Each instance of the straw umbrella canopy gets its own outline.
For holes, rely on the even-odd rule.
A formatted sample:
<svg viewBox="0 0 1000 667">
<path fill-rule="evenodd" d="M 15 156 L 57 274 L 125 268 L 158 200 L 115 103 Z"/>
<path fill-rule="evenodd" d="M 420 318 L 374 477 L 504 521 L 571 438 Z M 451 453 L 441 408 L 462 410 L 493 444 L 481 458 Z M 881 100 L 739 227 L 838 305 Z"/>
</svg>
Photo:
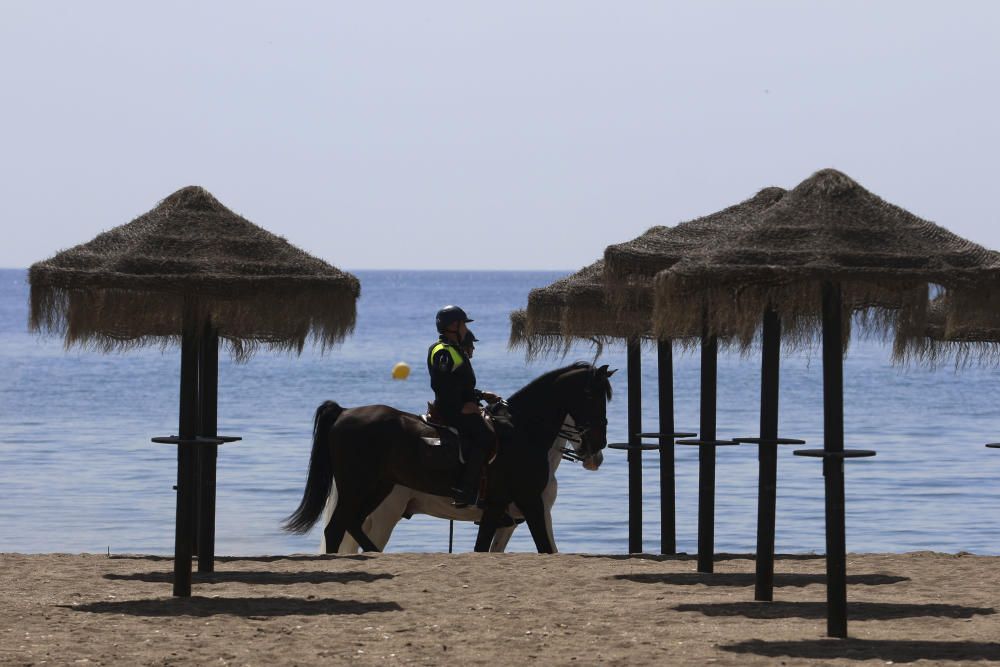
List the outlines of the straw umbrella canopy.
<svg viewBox="0 0 1000 667">
<path fill-rule="evenodd" d="M 31 329 L 64 333 L 67 345 L 80 344 L 106 351 L 180 338 L 186 302 L 196 301 L 199 319 L 210 320 L 237 359 L 246 360 L 257 346 L 300 351 L 310 335 L 325 348 L 343 340 L 353 329 L 360 290 L 358 279 L 307 253 L 229 210 L 203 188 L 190 186 L 173 193 L 144 215 L 30 267 L 31 299 Z"/>
<path fill-rule="evenodd" d="M 300 351 L 310 336 L 324 349 L 342 340 L 353 328 L 360 287 L 357 278 L 305 253 L 229 210 L 201 187 L 185 187 L 169 196 L 146 214 L 29 268 L 31 291 L 30 327 L 35 331 L 64 333 L 66 345 L 84 345 L 104 351 L 127 349 L 149 343 L 181 342 L 180 413 L 178 435 L 153 440 L 178 445 L 178 468 L 174 595 L 191 595 L 191 565 L 196 537 L 200 572 L 214 569 L 215 462 L 218 444 L 240 439 L 216 434 L 218 351 L 220 338 L 227 342 L 234 358 L 243 362 L 261 345 L 275 349 Z"/>
<path fill-rule="evenodd" d="M 882 333 L 898 322 L 925 322 L 929 284 L 950 288 L 970 287 L 997 279 L 998 254 L 879 198 L 839 171 L 825 168 L 804 181 L 778 203 L 760 214 L 759 222 L 748 229 L 720 236 L 718 245 L 701 249 L 672 271 L 659 275 L 656 293 L 657 332 L 666 333 L 684 327 L 683 318 L 693 304 L 706 308 L 712 330 L 735 327 L 748 342 L 752 337 L 765 310 L 775 308 L 786 326 L 801 323 L 803 331 L 817 332 L 823 313 L 817 297 L 823 283 L 839 283 L 843 302 L 851 309 L 873 316 L 862 322 L 871 330 Z"/>
<path fill-rule="evenodd" d="M 926 320 L 928 286 L 970 284 L 989 275 L 995 258 L 989 251 L 875 196 L 841 172 L 829 169 L 817 172 L 760 215 L 754 224 L 657 276 L 655 326 L 664 335 L 683 324 L 683 313 L 702 311 L 709 329 L 736 326 L 747 342 L 766 315 L 807 328 L 822 325 L 824 389 L 824 450 L 800 450 L 797 454 L 823 457 L 826 490 L 828 603 L 828 635 L 847 636 L 843 485 L 843 459 L 875 452 L 843 449 L 843 396 L 842 353 L 847 334 L 845 314 L 857 309 L 876 316 L 863 322 L 879 331 L 889 322 L 913 323 Z"/>
</svg>

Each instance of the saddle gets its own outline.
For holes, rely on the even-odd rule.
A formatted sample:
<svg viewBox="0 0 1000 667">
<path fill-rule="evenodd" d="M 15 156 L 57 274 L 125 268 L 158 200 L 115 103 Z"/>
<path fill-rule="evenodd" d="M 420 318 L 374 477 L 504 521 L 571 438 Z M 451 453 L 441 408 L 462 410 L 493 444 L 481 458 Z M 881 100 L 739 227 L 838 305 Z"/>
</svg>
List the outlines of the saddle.
<svg viewBox="0 0 1000 667">
<path fill-rule="evenodd" d="M 461 437 L 457 428 L 447 423 L 446 419 L 437 411 L 435 405 L 429 401 L 427 413 L 418 416 L 421 421 L 436 431 L 437 437 L 422 436 L 425 463 L 433 469 L 438 469 L 451 467 L 458 463 L 465 464 Z M 490 430 L 494 435 L 491 447 L 486 459 L 487 466 L 493 463 L 497 456 L 499 448 L 499 442 L 492 414 L 486 409 L 480 410 Z"/>
</svg>

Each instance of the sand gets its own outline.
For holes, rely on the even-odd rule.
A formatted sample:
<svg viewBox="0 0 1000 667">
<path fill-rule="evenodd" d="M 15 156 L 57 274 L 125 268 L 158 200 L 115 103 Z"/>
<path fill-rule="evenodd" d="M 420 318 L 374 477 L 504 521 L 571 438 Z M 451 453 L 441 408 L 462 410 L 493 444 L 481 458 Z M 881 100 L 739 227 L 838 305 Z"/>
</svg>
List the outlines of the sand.
<svg viewBox="0 0 1000 667">
<path fill-rule="evenodd" d="M 824 559 L 817 556 L 779 556 L 774 603 L 753 602 L 753 561 L 745 556 L 719 556 L 713 575 L 697 574 L 691 557 L 504 554 L 396 554 L 225 558 L 218 561 L 216 574 L 195 575 L 194 598 L 177 599 L 170 597 L 171 560 L 152 556 L 0 554 L 0 664 L 175 664 L 230 665 L 377 663 L 424 664 L 517 664 L 535 659 L 551 664 L 853 664 L 860 663 L 983 664 L 1000 660 L 1000 558 L 921 552 L 901 555 L 869 554 L 848 556 L 850 640 L 825 639 Z"/>
</svg>

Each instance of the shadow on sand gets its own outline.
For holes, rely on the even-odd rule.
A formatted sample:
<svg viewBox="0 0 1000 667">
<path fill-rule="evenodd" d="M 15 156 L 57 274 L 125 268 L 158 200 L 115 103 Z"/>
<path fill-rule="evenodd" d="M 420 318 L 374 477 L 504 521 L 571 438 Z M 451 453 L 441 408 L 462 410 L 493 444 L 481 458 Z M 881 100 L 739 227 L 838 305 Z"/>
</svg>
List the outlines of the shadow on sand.
<svg viewBox="0 0 1000 667">
<path fill-rule="evenodd" d="M 333 561 L 341 559 L 362 561 L 371 559 L 372 556 L 361 554 L 317 554 L 313 555 L 301 554 L 273 556 L 218 556 L 214 558 L 215 562 L 250 562 L 269 563 L 286 560 L 291 561 Z M 173 561 L 173 556 L 139 554 L 114 554 L 108 557 L 114 560 L 141 560 L 155 562 Z M 193 561 L 197 562 L 196 555 Z"/>
<path fill-rule="evenodd" d="M 739 616 L 756 619 L 776 619 L 793 617 L 818 620 L 827 618 L 827 606 L 825 602 L 808 602 L 781 601 L 775 602 L 694 603 L 675 605 L 674 610 L 696 612 L 707 616 L 716 617 Z M 905 603 L 849 602 L 848 607 L 849 618 L 853 620 L 882 620 L 927 617 L 938 617 L 967 619 L 977 615 L 991 615 L 996 613 L 995 609 L 936 603 L 922 604 Z"/>
<path fill-rule="evenodd" d="M 756 576 L 752 573 L 718 573 L 712 574 L 692 572 L 690 573 L 648 573 L 611 575 L 609 578 L 634 582 L 673 585 L 695 585 L 741 587 L 755 586 Z M 774 578 L 774 587 L 803 587 L 815 584 L 826 584 L 826 574 L 775 573 Z M 847 575 L 847 585 L 886 585 L 909 581 L 909 577 L 896 576 L 880 574 L 863 574 L 859 575 Z"/>
<path fill-rule="evenodd" d="M 644 560 L 661 562 L 678 561 L 697 561 L 697 554 L 680 553 L 676 554 L 661 554 L 637 553 L 635 554 L 570 554 L 584 558 L 593 558 L 615 560 Z M 775 556 L 775 561 L 800 561 L 825 559 L 823 554 L 779 554 Z M 713 562 L 722 562 L 734 560 L 742 560 L 755 561 L 755 554 L 733 554 L 722 553 L 713 555 Z"/>
<path fill-rule="evenodd" d="M 1000 643 L 961 641 L 871 640 L 852 639 L 838 640 L 824 639 L 819 640 L 785 641 L 768 641 L 754 640 L 719 646 L 720 650 L 743 654 L 752 654 L 775 658 L 785 657 L 812 660 L 832 660 L 836 659 L 889 661 L 901 663 L 912 662 L 923 659 L 936 662 L 955 661 L 1000 661 Z"/>
<path fill-rule="evenodd" d="M 198 584 L 235 583 L 273 585 L 340 583 L 346 584 L 356 582 L 369 583 L 374 581 L 394 578 L 394 575 L 385 573 L 314 571 L 291 572 L 247 571 L 224 571 L 220 572 L 206 573 L 193 572 L 193 583 Z M 175 580 L 173 572 L 149 572 L 147 573 L 121 574 L 110 573 L 103 575 L 105 579 L 124 581 L 138 581 L 152 583 L 171 583 Z"/>
<path fill-rule="evenodd" d="M 258 597 L 212 598 L 194 596 L 189 598 L 173 598 L 124 601 L 104 601 L 74 605 L 57 605 L 64 608 L 81 612 L 155 617 L 186 616 L 204 617 L 218 615 L 230 615 L 251 618 L 262 618 L 295 615 L 357 615 L 375 612 L 401 611 L 402 607 L 397 602 L 364 602 L 352 600 L 340 600 L 329 598 L 312 600 L 292 597 Z"/>
</svg>

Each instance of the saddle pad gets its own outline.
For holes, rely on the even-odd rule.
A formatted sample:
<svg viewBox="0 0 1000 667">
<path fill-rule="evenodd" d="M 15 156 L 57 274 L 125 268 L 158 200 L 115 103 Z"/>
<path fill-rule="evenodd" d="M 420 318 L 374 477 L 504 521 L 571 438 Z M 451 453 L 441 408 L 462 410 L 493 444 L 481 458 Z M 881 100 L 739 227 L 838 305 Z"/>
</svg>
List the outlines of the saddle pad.
<svg viewBox="0 0 1000 667">
<path fill-rule="evenodd" d="M 430 418 L 427 414 L 418 415 L 422 422 L 431 427 L 437 429 L 450 431 L 450 432 L 458 436 L 458 430 L 454 427 L 434 422 Z M 432 439 L 424 438 L 429 443 L 427 444 L 435 444 L 428 441 Z M 438 446 L 440 443 L 440 439 L 436 439 Z"/>
<path fill-rule="evenodd" d="M 426 445 L 433 447 L 439 447 L 443 444 L 441 438 L 420 437 Z M 457 447 L 458 461 L 463 464 L 465 463 L 465 459 L 463 449 L 459 442 Z M 488 462 L 492 463 L 492 459 Z"/>
<path fill-rule="evenodd" d="M 457 429 L 453 427 L 431 421 L 428 414 L 419 415 L 422 422 L 435 429 L 448 431 L 458 437 L 459 433 Z M 492 464 L 497 458 L 499 446 L 499 440 L 495 439 L 494 444 L 488 455 L 486 463 L 488 465 Z M 442 445 L 441 438 L 424 437 L 420 437 L 426 445 L 433 447 L 438 447 Z M 458 447 L 458 456 L 460 463 L 465 464 L 463 448 L 460 444 Z M 488 421 L 492 422 L 491 417 Z"/>
<path fill-rule="evenodd" d="M 432 447 L 439 447 L 442 443 L 440 438 L 421 437 L 425 444 Z M 486 464 L 489 465 L 493 463 L 496 459 L 498 454 L 498 449 L 495 445 L 491 450 L 487 459 Z M 465 460 L 464 454 L 460 445 L 458 448 L 459 461 L 464 464 Z"/>
</svg>

